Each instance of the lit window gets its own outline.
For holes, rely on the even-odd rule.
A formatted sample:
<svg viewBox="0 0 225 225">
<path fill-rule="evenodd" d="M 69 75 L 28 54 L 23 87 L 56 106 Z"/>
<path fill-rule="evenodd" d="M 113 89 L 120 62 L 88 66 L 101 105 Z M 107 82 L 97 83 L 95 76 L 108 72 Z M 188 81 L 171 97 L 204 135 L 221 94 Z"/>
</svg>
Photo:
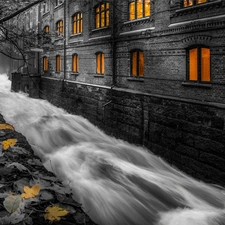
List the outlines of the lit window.
<svg viewBox="0 0 225 225">
<path fill-rule="evenodd" d="M 73 72 L 77 73 L 78 71 L 78 63 L 79 63 L 78 59 L 78 55 L 76 54 L 75 53 L 72 57 L 72 72 Z"/>
<path fill-rule="evenodd" d="M 109 3 L 103 3 L 99 5 L 98 5 L 95 10 L 95 27 L 98 28 L 105 27 L 109 26 L 109 20 L 110 22 L 109 13 Z"/>
<path fill-rule="evenodd" d="M 136 51 L 131 52 L 131 75 L 134 76 L 138 76 L 143 77 L 144 75 L 144 55 L 143 51 L 138 50 L 134 50 Z"/>
<path fill-rule="evenodd" d="M 196 47 L 198 48 L 193 48 L 188 50 L 188 80 L 191 81 L 197 81 L 210 82 L 210 50 L 209 48 L 201 47 Z"/>
<path fill-rule="evenodd" d="M 48 71 L 48 57 L 44 56 L 46 57 L 43 57 L 43 71 Z"/>
<path fill-rule="evenodd" d="M 63 34 L 63 29 L 64 31 L 63 27 L 64 29 L 63 25 L 63 21 L 61 20 L 57 22 L 56 25 L 57 34 L 58 36 L 62 36 Z"/>
<path fill-rule="evenodd" d="M 104 53 L 97 53 L 96 56 L 96 69 L 97 67 L 96 73 L 98 74 L 102 74 L 102 76 L 105 72 L 105 68 L 104 70 L 105 64 L 105 62 Z"/>
<path fill-rule="evenodd" d="M 194 5 L 201 4 L 207 2 L 207 0 L 184 0 L 183 2 L 183 6 L 186 7 L 193 6 Z"/>
<path fill-rule="evenodd" d="M 132 20 L 141 18 L 150 16 L 151 12 L 150 0 L 135 0 L 129 3 L 129 20 Z"/>
<path fill-rule="evenodd" d="M 83 24 L 82 19 L 82 13 L 78 13 L 74 15 L 73 18 L 73 34 L 82 33 L 82 28 Z"/>
<path fill-rule="evenodd" d="M 45 33 L 48 34 L 49 34 L 50 29 L 49 26 L 45 26 L 44 29 Z"/>
<path fill-rule="evenodd" d="M 56 57 L 56 72 L 60 72 L 61 70 L 61 57 L 62 56 L 58 55 Z"/>
</svg>

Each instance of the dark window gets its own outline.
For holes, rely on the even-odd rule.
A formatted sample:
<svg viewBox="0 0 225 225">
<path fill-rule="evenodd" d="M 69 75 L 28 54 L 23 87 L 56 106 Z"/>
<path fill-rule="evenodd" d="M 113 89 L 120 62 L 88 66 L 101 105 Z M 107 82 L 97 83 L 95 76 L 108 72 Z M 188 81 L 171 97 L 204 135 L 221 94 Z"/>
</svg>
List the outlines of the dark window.
<svg viewBox="0 0 225 225">
<path fill-rule="evenodd" d="M 208 82 L 210 82 L 211 78 L 210 77 L 210 49 L 206 47 L 198 47 L 194 48 L 188 49 L 187 54 L 188 72 L 188 76 L 187 76 L 189 81 Z"/>
</svg>

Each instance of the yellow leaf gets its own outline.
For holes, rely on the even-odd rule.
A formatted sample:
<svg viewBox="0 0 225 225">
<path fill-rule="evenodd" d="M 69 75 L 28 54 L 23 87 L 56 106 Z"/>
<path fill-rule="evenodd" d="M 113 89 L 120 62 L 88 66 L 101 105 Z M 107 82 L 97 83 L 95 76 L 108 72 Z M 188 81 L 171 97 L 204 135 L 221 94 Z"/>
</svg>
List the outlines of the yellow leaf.
<svg viewBox="0 0 225 225">
<path fill-rule="evenodd" d="M 29 186 L 24 186 L 24 192 L 26 193 L 21 194 L 21 197 L 24 198 L 33 198 L 38 195 L 41 188 L 40 185 L 35 185 L 31 188 L 27 187 Z"/>
<path fill-rule="evenodd" d="M 3 123 L 5 124 L 0 124 L 0 130 L 14 130 L 14 127 L 12 125 L 8 124 L 7 124 Z"/>
<path fill-rule="evenodd" d="M 55 221 L 55 220 L 59 221 L 61 218 L 59 217 L 65 216 L 69 213 L 66 209 L 56 206 L 51 206 L 47 207 L 45 211 L 46 211 L 45 218 L 49 220 L 50 221 Z"/>
<path fill-rule="evenodd" d="M 3 149 L 6 150 L 10 147 L 14 146 L 17 142 L 17 139 L 8 139 L 4 141 L 3 140 L 2 145 Z"/>
</svg>

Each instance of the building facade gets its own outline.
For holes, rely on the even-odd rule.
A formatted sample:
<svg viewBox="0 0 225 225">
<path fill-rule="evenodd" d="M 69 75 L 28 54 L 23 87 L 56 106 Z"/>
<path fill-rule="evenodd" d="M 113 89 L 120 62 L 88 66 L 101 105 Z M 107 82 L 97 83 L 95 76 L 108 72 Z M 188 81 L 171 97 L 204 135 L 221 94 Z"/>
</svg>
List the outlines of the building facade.
<svg viewBox="0 0 225 225">
<path fill-rule="evenodd" d="M 92 0 L 80 1 L 76 0 L 62 1 L 45 0 L 41 5 L 40 27 L 44 34 L 42 38 L 41 73 L 40 94 L 41 98 L 47 99 L 56 105 L 64 108 L 68 111 L 85 117 L 109 134 L 136 144 L 144 146 L 164 158 L 170 163 L 196 177 L 206 181 L 219 183 L 225 186 L 225 137 L 225 13 L 225 0 L 172 0 L 168 1 L 150 0 L 116 0 L 102 1 Z"/>
</svg>

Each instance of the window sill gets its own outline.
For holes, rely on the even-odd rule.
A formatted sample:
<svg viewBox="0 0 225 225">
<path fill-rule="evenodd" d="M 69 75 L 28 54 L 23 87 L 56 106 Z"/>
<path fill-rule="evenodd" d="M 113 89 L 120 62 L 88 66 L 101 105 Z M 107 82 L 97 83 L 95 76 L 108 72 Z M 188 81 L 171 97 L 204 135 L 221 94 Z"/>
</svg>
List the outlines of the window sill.
<svg viewBox="0 0 225 225">
<path fill-rule="evenodd" d="M 70 38 L 74 38 L 82 35 L 82 31 L 81 33 L 72 34 L 71 33 Z"/>
<path fill-rule="evenodd" d="M 179 9 L 175 11 L 176 13 L 185 12 L 185 11 L 199 9 L 199 8 L 211 6 L 222 2 L 222 0 L 216 0 L 212 2 L 208 2 L 192 6 L 181 8 L 183 9 Z"/>
<path fill-rule="evenodd" d="M 109 29 L 111 27 L 107 26 L 106 27 L 96 28 L 91 31 L 93 32 L 100 31 Z"/>
<path fill-rule="evenodd" d="M 102 74 L 97 74 L 99 75 L 94 75 L 94 77 L 99 78 L 104 78 L 104 74 L 100 75 Z"/>
<path fill-rule="evenodd" d="M 206 88 L 208 89 L 212 88 L 212 85 L 210 83 L 206 83 L 192 82 L 184 81 L 186 82 L 182 82 L 183 87 L 184 86 L 191 87 Z"/>
<path fill-rule="evenodd" d="M 71 72 L 71 75 L 73 76 L 77 76 L 81 73 L 77 72 Z"/>
<path fill-rule="evenodd" d="M 144 78 L 140 77 L 130 77 L 126 79 L 129 81 L 133 81 L 140 82 L 144 82 Z"/>
<path fill-rule="evenodd" d="M 126 22 L 124 22 L 124 25 L 127 25 L 132 23 L 145 21 L 149 20 L 151 16 L 147 16 L 149 17 L 144 17 L 132 20 L 130 20 Z"/>
<path fill-rule="evenodd" d="M 50 11 L 46 11 L 48 12 L 45 12 L 41 15 L 44 17 L 50 14 Z"/>
</svg>

